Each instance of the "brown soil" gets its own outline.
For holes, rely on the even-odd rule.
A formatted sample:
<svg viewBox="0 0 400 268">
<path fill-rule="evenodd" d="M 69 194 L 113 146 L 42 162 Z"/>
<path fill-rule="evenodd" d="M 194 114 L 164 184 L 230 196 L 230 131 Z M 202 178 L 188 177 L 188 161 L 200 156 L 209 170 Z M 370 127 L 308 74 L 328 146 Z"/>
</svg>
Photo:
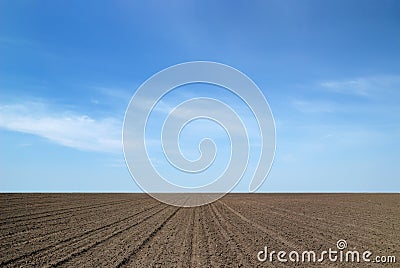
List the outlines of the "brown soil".
<svg viewBox="0 0 400 268">
<path fill-rule="evenodd" d="M 329 262 L 327 258 L 321 263 L 279 262 L 275 254 L 274 261 L 259 262 L 256 254 L 267 246 L 269 250 L 298 251 L 311 250 L 318 252 L 330 249 L 337 250 L 336 243 L 339 239 L 345 239 L 348 245 L 346 250 L 373 251 L 372 259 L 375 255 L 396 256 L 397 263 L 384 265 L 395 268 L 400 262 L 400 194 L 230 194 L 212 204 L 194 208 L 182 208 L 165 205 L 143 194 L 0 194 L 0 266 L 11 267 L 47 267 L 51 266 L 72 267 L 281 267 L 289 266 L 308 267 L 376 267 L 383 264 L 367 263 Z"/>
</svg>

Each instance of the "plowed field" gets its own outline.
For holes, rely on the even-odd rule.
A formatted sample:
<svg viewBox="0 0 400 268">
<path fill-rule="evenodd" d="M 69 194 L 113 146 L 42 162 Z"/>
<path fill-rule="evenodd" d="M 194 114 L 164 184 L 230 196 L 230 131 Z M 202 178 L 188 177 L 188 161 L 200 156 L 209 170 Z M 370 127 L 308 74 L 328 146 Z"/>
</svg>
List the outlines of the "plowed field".
<svg viewBox="0 0 400 268">
<path fill-rule="evenodd" d="M 383 265 L 372 262 L 377 255 L 397 257 L 397 263 L 385 264 L 391 267 L 399 267 L 400 259 L 400 194 L 230 194 L 211 204 L 194 208 L 180 208 L 163 204 L 143 194 L 0 194 L 1 223 L 0 230 L 0 266 L 11 267 L 47 267 L 51 266 L 70 267 L 252 267 L 316 266 L 335 267 L 379 267 Z M 371 262 L 332 262 L 325 258 L 322 262 L 280 261 L 273 254 L 273 261 L 259 261 L 256 255 L 267 247 L 269 251 L 302 252 L 308 250 L 319 252 L 330 249 L 338 250 L 336 243 L 341 239 L 346 240 L 347 248 L 343 250 L 372 251 Z"/>
</svg>

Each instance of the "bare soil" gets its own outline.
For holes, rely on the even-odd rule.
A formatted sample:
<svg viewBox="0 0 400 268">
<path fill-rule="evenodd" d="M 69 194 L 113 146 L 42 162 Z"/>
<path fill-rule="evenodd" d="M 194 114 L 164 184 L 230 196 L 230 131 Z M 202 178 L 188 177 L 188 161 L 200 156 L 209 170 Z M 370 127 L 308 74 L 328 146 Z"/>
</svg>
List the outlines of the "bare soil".
<svg viewBox="0 0 400 268">
<path fill-rule="evenodd" d="M 230 194 L 211 204 L 194 208 L 181 208 L 163 204 L 144 194 L 0 194 L 0 266 L 9 267 L 208 267 L 378 267 L 400 267 L 400 194 Z M 308 250 L 319 252 L 330 249 L 337 250 L 336 242 L 341 239 L 347 240 L 347 250 L 372 251 L 371 260 L 375 255 L 395 256 L 397 263 L 383 265 L 375 263 L 330 262 L 327 257 L 321 263 L 299 262 L 279 262 L 275 254 L 274 261 L 259 262 L 256 255 L 267 246 L 268 250 L 301 252 Z"/>
</svg>

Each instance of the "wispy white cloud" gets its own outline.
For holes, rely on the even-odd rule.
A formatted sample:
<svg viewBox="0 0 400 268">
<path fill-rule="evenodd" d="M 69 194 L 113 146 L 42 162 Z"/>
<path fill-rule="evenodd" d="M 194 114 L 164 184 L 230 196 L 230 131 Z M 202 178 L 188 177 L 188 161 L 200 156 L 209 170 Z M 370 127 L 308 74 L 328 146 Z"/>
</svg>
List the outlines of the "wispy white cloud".
<svg viewBox="0 0 400 268">
<path fill-rule="evenodd" d="M 114 118 L 104 118 L 96 119 L 84 114 L 78 114 L 67 111 L 58 111 L 46 103 L 40 102 L 23 102 L 25 103 L 0 105 L 0 127 L 9 130 L 33 134 L 47 139 L 61 145 L 87 151 L 110 152 L 115 153 L 120 152 L 122 148 L 121 141 L 121 136 L 122 122 Z"/>
<path fill-rule="evenodd" d="M 363 96 L 368 96 L 368 83 L 363 79 L 354 79 L 356 80 L 338 81 L 330 81 L 319 83 L 322 87 L 334 92 L 338 93 L 349 94 L 353 94 Z"/>
<path fill-rule="evenodd" d="M 309 100 L 301 99 L 297 98 L 292 100 L 291 103 L 294 108 L 303 113 L 329 113 L 334 112 L 338 109 L 337 108 L 338 105 L 330 101 L 316 100 Z"/>
<path fill-rule="evenodd" d="M 307 95 L 303 97 L 289 98 L 286 102 L 290 108 L 301 113 L 300 117 L 297 113 L 284 113 L 277 121 L 278 142 L 280 136 L 285 142 L 281 155 L 282 161 L 302 161 L 304 154 L 329 158 L 329 154 L 364 154 L 363 158 L 368 155 L 372 159 L 375 150 L 387 150 L 395 144 L 400 130 L 397 123 L 399 118 L 400 82 L 400 75 L 387 75 L 383 76 L 375 76 L 338 81 L 326 81 L 317 85 L 317 94 L 311 96 Z M 322 91 L 330 94 L 321 94 Z"/>
<path fill-rule="evenodd" d="M 287 103 L 293 108 L 302 113 L 307 114 L 349 114 L 366 114 L 373 113 L 374 115 L 381 114 L 386 114 L 393 116 L 398 110 L 398 101 L 400 98 L 400 75 L 387 75 L 383 76 L 375 76 L 338 81 L 333 80 L 324 82 L 317 83 L 317 89 L 319 94 L 322 90 L 326 92 L 337 94 L 341 94 L 343 98 L 332 98 L 332 95 L 318 94 L 312 97 L 299 97 L 288 99 Z M 359 97 L 361 101 L 355 101 L 348 96 Z"/>
<path fill-rule="evenodd" d="M 285 136 L 285 141 L 278 146 L 277 157 L 278 161 L 288 162 L 292 163 L 296 162 L 300 163 L 306 159 L 305 155 L 320 160 L 327 159 L 331 159 L 332 155 L 336 156 L 342 154 L 344 158 L 351 154 L 366 157 L 375 157 L 376 150 L 388 150 L 388 148 L 395 148 L 392 146 L 396 143 L 400 128 L 391 128 L 390 130 L 377 128 L 369 126 L 331 123 L 329 124 L 310 124 L 282 129 L 278 132 Z"/>
<path fill-rule="evenodd" d="M 374 96 L 378 94 L 383 94 L 394 93 L 399 92 L 400 88 L 400 75 L 383 75 L 379 76 L 362 77 L 346 80 L 337 80 L 325 81 L 318 84 L 325 89 L 335 93 L 355 95 L 359 96 L 370 97 Z"/>
<path fill-rule="evenodd" d="M 121 100 L 128 101 L 131 99 L 133 92 L 133 90 L 129 90 L 128 88 L 126 88 L 106 87 L 102 86 L 91 86 L 90 88 L 94 89 L 96 92 L 108 98 L 112 98 Z"/>
<path fill-rule="evenodd" d="M 106 166 L 114 168 L 119 168 L 126 167 L 125 159 L 122 157 L 118 158 L 110 159 L 106 165 Z"/>
</svg>

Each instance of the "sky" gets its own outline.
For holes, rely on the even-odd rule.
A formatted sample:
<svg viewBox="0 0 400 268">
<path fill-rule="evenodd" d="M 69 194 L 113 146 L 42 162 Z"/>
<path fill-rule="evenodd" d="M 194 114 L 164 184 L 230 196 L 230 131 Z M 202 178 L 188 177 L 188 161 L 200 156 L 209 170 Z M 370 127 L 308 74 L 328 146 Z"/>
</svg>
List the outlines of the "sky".
<svg viewBox="0 0 400 268">
<path fill-rule="evenodd" d="M 125 163 L 122 148 L 122 127 L 125 111 L 132 96 L 141 84 L 154 74 L 172 65 L 190 61 L 212 61 L 229 65 L 243 72 L 255 82 L 268 100 L 276 125 L 276 149 L 274 162 L 268 177 L 257 192 L 400 192 L 400 28 L 400 3 L 396 1 L 276 1 L 144 1 L 140 3 L 133 1 L 0 1 L 0 192 L 137 192 L 142 191 L 131 177 Z M 206 86 L 189 86 L 181 88 L 161 102 L 169 108 L 192 96 L 209 96 L 224 100 L 246 117 L 247 110 L 229 93 L 212 89 Z M 216 141 L 227 133 L 209 122 L 198 122 L 187 128 L 182 141 L 183 152 L 189 159 L 197 157 L 197 141 L 203 135 L 217 135 Z M 250 170 L 233 191 L 246 191 L 251 175 Z M 251 170 L 259 153 L 255 145 L 249 164 Z M 151 154 L 155 162 L 164 160 L 156 148 Z M 223 139 L 219 144 L 223 150 L 230 146 Z M 155 114 L 154 126 L 161 123 Z M 165 166 L 162 172 L 173 173 Z M 254 124 L 249 118 L 248 124 L 252 129 Z M 157 134 L 157 126 L 149 136 Z"/>
</svg>

